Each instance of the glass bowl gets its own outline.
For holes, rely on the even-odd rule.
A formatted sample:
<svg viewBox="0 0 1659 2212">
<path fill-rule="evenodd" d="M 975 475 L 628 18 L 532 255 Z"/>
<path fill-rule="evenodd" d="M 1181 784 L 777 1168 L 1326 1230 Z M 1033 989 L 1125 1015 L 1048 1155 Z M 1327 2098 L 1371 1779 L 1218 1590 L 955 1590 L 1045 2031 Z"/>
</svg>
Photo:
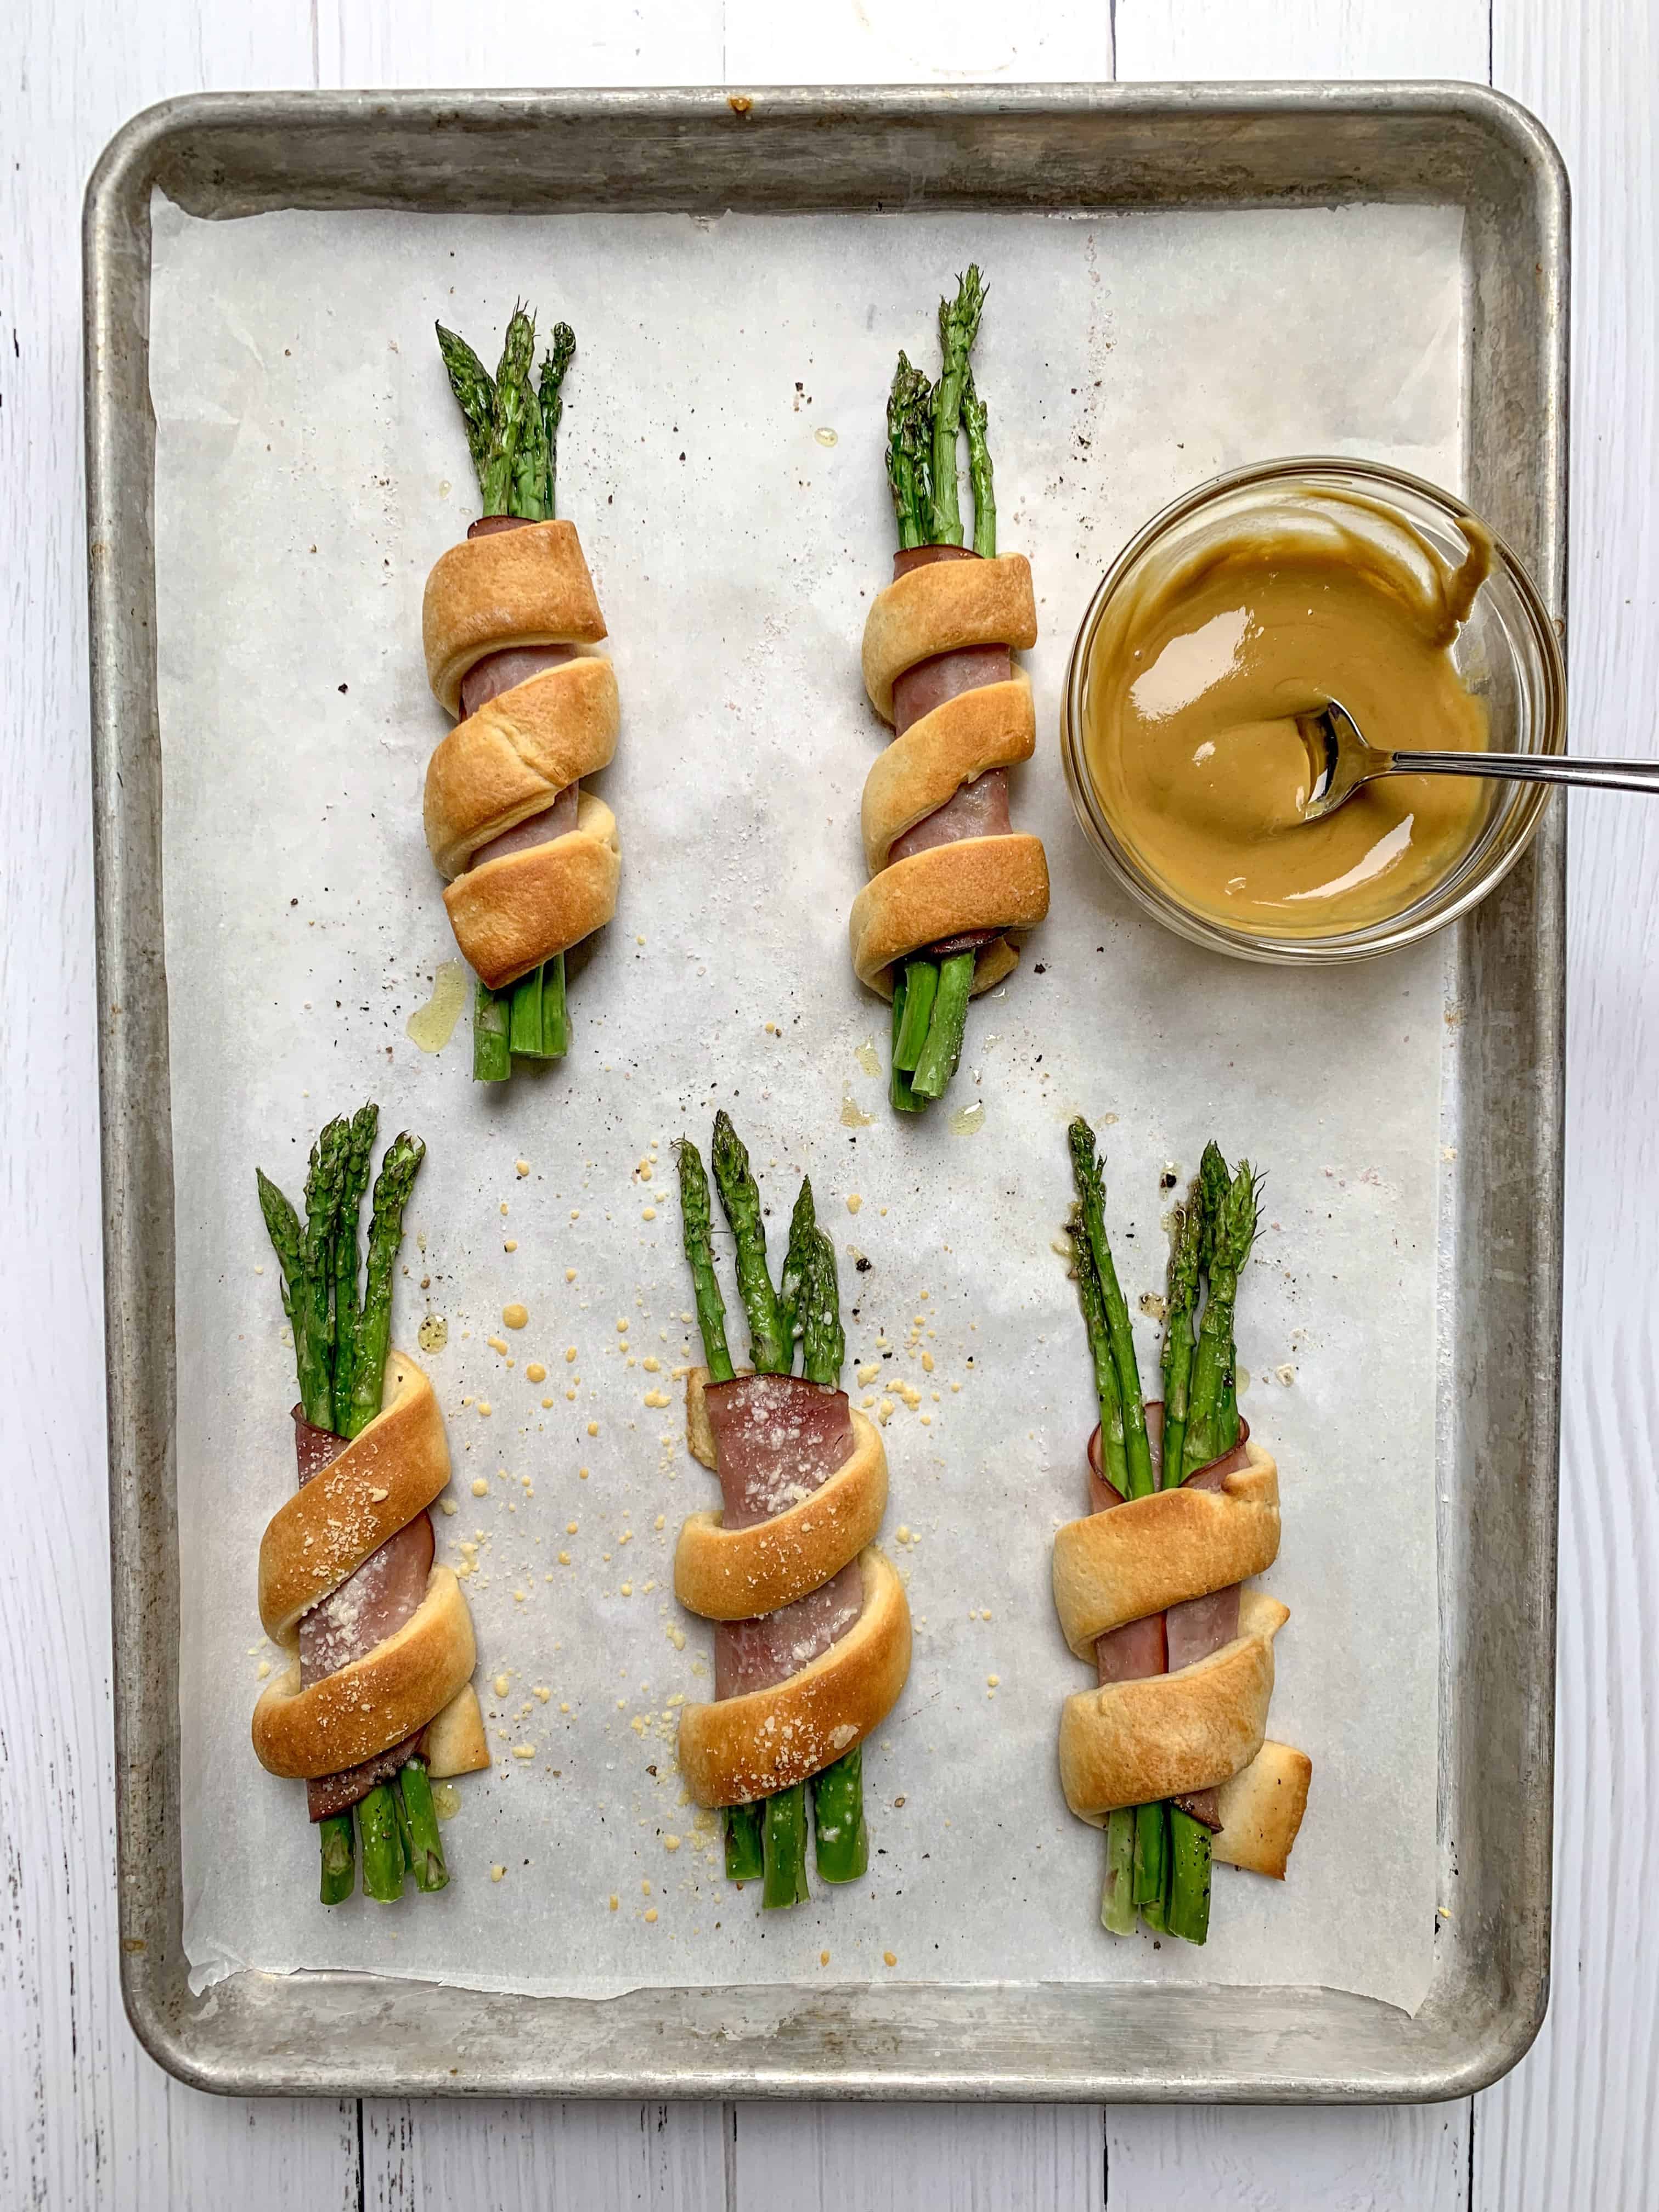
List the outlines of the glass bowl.
<svg viewBox="0 0 1659 2212">
<path fill-rule="evenodd" d="M 1115 879 L 1156 918 L 1188 939 L 1234 957 L 1282 964 L 1322 964 L 1370 957 L 1417 943 L 1469 910 L 1494 888 L 1521 856 L 1541 819 L 1548 787 L 1492 781 L 1486 818 L 1468 849 L 1441 879 L 1394 915 L 1319 935 L 1277 935 L 1233 927 L 1188 904 L 1145 863 L 1110 821 L 1090 777 L 1084 742 L 1092 647 L 1107 609 L 1150 558 L 1168 558 L 1200 530 L 1277 504 L 1300 490 L 1358 493 L 1392 511 L 1455 565 L 1468 545 L 1458 522 L 1479 518 L 1455 495 L 1384 465 L 1346 459 L 1292 458 L 1237 471 L 1199 486 L 1162 510 L 1125 548 L 1095 592 L 1073 647 L 1062 707 L 1061 750 L 1070 796 L 1080 826 Z M 1451 651 L 1460 677 L 1486 708 L 1492 750 L 1560 754 L 1565 750 L 1565 677 L 1555 627 L 1523 566 L 1491 531 L 1492 568 Z"/>
</svg>

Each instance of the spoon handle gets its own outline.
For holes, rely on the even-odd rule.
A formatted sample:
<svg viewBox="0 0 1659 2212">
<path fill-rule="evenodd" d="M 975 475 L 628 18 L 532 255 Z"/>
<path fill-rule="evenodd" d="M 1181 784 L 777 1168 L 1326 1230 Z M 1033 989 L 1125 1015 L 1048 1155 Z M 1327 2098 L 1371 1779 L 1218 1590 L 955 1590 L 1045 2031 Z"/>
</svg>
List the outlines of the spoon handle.
<svg viewBox="0 0 1659 2212">
<path fill-rule="evenodd" d="M 1597 760 L 1581 757 L 1469 751 L 1394 751 L 1387 774 L 1446 773 L 1487 776 L 1516 781 L 1548 783 L 1642 793 L 1659 793 L 1659 760 Z"/>
</svg>

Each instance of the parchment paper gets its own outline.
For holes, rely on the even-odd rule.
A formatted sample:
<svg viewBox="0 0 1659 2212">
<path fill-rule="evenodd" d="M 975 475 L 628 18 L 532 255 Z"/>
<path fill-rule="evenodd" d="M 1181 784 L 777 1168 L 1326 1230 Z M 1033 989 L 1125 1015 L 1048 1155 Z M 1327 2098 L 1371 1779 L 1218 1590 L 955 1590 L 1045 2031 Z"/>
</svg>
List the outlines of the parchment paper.
<svg viewBox="0 0 1659 2212">
<path fill-rule="evenodd" d="M 1219 469 L 1282 452 L 1358 451 L 1458 483 L 1464 341 L 1458 216 L 1426 209 L 1133 216 L 466 219 L 289 213 L 214 225 L 156 203 L 152 351 L 178 1252 L 178 1441 L 185 1945 L 197 1988 L 236 1968 L 358 1967 L 536 1993 L 763 1981 L 1179 1978 L 1340 1986 L 1415 2008 L 1431 1975 L 1436 1892 L 1435 1325 L 1445 972 L 1440 947 L 1328 976 L 1253 969 L 1189 950 L 1109 891 L 1071 818 L 1056 753 L 1063 664 L 1090 592 L 1121 540 L 1170 495 Z M 1060 1638 L 1048 1585 L 1053 1529 L 1083 1510 L 1091 1370 L 1056 1238 L 1070 1196 L 1064 1122 L 1082 1109 L 1106 1143 L 1110 1220 L 1131 1299 L 1163 1289 L 1164 1170 L 1185 1178 L 1210 1133 L 1270 1178 L 1238 1322 L 1247 1415 L 1281 1464 L 1284 1549 L 1267 1583 L 1289 1606 L 1270 1729 L 1313 1756 L 1312 1802 L 1285 1885 L 1218 1869 L 1208 1948 L 1110 1940 L 1097 1927 L 1102 1839 L 1065 1812 L 1054 1756 L 1060 1700 L 1090 1679 Z M 690 1339 L 670 1146 L 726 1103 L 749 1139 L 780 1237 L 803 1168 L 840 1244 L 853 1395 L 890 1402 L 888 1546 L 908 1580 L 917 1637 L 908 1689 L 866 1753 L 873 1854 L 868 1882 L 774 1917 L 720 1879 L 717 1825 L 687 1802 L 674 1764 L 675 1699 L 710 1693 L 710 1632 L 672 1601 L 674 1534 L 714 1485 L 684 1452 L 679 1382 Z M 456 1469 L 440 1551 L 469 1574 L 496 1765 L 462 1784 L 446 1894 L 324 1911 L 301 1791 L 256 1766 L 247 1720 L 265 1666 L 253 1577 L 261 1528 L 293 1484 L 292 1361 L 252 1184 L 256 1160 L 297 1196 L 315 1128 L 368 1095 L 429 1145 L 410 1218 L 396 1340 L 441 1316 L 447 1346 L 423 1356 L 446 1406 Z M 419 641 L 423 577 L 477 509 L 462 432 L 431 334 L 439 313 L 489 354 L 515 295 L 576 326 L 558 483 L 597 580 L 625 708 L 619 757 L 599 785 L 619 819 L 625 866 L 616 922 L 572 961 L 570 1058 L 495 1091 L 470 1082 L 468 1019 L 434 1057 L 405 1035 L 453 948 L 420 826 L 422 771 L 446 720 L 426 691 Z M 1040 753 L 1016 779 L 1015 819 L 1048 840 L 1054 907 L 1012 981 L 974 1009 L 963 1071 L 945 1109 L 902 1123 L 883 1105 L 885 1009 L 858 989 L 845 953 L 863 775 L 884 739 L 858 677 L 864 611 L 891 562 L 880 425 L 896 348 L 931 359 L 933 301 L 970 257 L 991 283 L 976 369 L 991 410 L 1003 545 L 1034 560 Z M 1157 1326 L 1140 1320 L 1143 1374 L 1157 1376 Z"/>
</svg>

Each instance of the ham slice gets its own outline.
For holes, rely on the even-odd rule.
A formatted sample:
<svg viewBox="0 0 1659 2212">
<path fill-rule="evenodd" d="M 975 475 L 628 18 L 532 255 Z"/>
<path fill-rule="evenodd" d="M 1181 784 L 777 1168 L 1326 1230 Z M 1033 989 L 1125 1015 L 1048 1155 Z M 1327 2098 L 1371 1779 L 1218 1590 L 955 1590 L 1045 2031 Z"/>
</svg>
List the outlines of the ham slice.
<svg viewBox="0 0 1659 2212">
<path fill-rule="evenodd" d="M 896 733 L 902 735 L 910 725 L 955 696 L 987 684 L 1010 680 L 1013 670 L 1010 648 L 993 644 L 957 648 L 917 663 L 896 678 L 893 687 Z"/>
<path fill-rule="evenodd" d="M 562 789 L 551 805 L 492 839 L 474 852 L 466 865 L 473 869 L 490 860 L 546 842 L 573 831 L 577 824 L 580 785 L 575 782 Z"/>
<path fill-rule="evenodd" d="M 726 1526 L 737 1529 L 759 1525 L 815 1492 L 849 1456 L 854 1445 L 847 1395 L 793 1376 L 750 1376 L 708 1386 L 705 1401 L 714 1438 Z M 855 1559 L 829 1582 L 774 1613 L 715 1626 L 715 1696 L 723 1698 L 774 1686 L 793 1675 L 849 1631 L 862 1609 L 862 1574 Z"/>
<path fill-rule="evenodd" d="M 486 655 L 472 665 L 462 680 L 460 697 L 463 718 L 475 714 L 487 702 L 550 668 L 562 665 L 578 657 L 580 649 L 572 644 L 547 644 L 534 646 L 507 647 Z"/>
<path fill-rule="evenodd" d="M 991 769 L 959 788 L 945 805 L 931 812 L 891 843 L 887 859 L 890 866 L 922 850 L 966 839 L 1012 835 L 1006 769 Z"/>
<path fill-rule="evenodd" d="M 757 1375 L 708 1386 L 704 1399 L 714 1441 L 726 1527 L 744 1529 L 775 1516 L 818 1489 L 849 1455 L 854 1445 L 847 1395 L 799 1377 Z"/>
<path fill-rule="evenodd" d="M 422 1512 L 370 1555 L 348 1580 L 301 1617 L 299 1626 L 301 1686 L 305 1687 L 362 1657 L 410 1618 L 423 1598 L 435 1550 L 430 1515 Z M 307 1782 L 309 1816 L 314 1822 L 343 1811 L 400 1769 L 422 1747 L 423 1729 L 360 1765 Z M 301 1487 L 346 1449 L 348 1440 L 307 1423 L 297 1406 L 294 1410 L 299 1483 Z"/>
<path fill-rule="evenodd" d="M 1101 1683 L 1146 1679 L 1196 1662 L 1234 1639 L 1238 1632 L 1239 1586 L 1235 1585 L 1173 1606 L 1167 1612 L 1124 1625 L 1097 1638 L 1097 1668 Z M 1241 1420 L 1239 1441 L 1231 1450 L 1187 1478 L 1182 1486 L 1219 1492 L 1225 1476 L 1248 1464 L 1248 1425 Z M 1088 1458 L 1093 1510 L 1108 1510 L 1127 1501 L 1104 1475 L 1098 1425 L 1089 1440 Z M 1215 1832 L 1222 1826 L 1214 1788 L 1186 1794 L 1174 1802 Z M 1162 1403 L 1153 1400 L 1146 1407 L 1155 1478 L 1161 1480 Z"/>
</svg>

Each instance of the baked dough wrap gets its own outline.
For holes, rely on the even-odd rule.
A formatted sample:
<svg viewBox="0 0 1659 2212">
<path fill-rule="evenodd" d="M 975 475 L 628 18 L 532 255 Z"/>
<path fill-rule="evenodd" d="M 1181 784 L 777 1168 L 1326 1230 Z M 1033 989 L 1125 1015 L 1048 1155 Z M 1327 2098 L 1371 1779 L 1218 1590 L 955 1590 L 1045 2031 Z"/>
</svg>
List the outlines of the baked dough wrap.
<svg viewBox="0 0 1659 2212">
<path fill-rule="evenodd" d="M 475 850 L 551 805 L 562 790 L 608 766 L 614 755 L 621 716 L 616 678 L 608 659 L 585 655 L 536 674 L 490 699 L 449 732 L 430 756 L 425 783 L 424 823 L 428 847 L 440 872 L 452 880 L 465 871 Z"/>
<path fill-rule="evenodd" d="M 1267 1451 L 1251 1440 L 1246 1466 L 1223 1476 L 1219 1492 L 1183 1486 L 1158 1492 L 1066 1523 L 1054 1537 L 1052 1572 L 1054 1601 L 1066 1643 L 1077 1657 L 1092 1662 L 1098 1636 L 1178 1603 L 1243 1583 L 1272 1565 L 1279 1547 L 1280 1520 L 1276 1462 Z"/>
<path fill-rule="evenodd" d="M 1212 1858 L 1282 1881 L 1305 1810 L 1312 1772 L 1310 1759 L 1301 1751 L 1268 1739 L 1254 1759 L 1218 1789 L 1218 1808 L 1223 1826 L 1212 1842 Z"/>
<path fill-rule="evenodd" d="M 1043 843 L 1033 834 L 1015 834 L 957 841 L 918 851 L 871 878 L 854 899 L 848 927 L 852 959 L 860 981 L 890 999 L 894 989 L 893 966 L 928 945 L 974 929 L 1027 930 L 1042 921 L 1048 910 L 1049 883 Z M 1002 980 L 1017 963 L 1018 953 L 1001 938 L 980 950 L 972 985 L 975 995 Z"/>
<path fill-rule="evenodd" d="M 453 1570 L 434 1565 L 422 1603 L 406 1622 L 362 1658 L 302 1689 L 298 1658 L 262 1692 L 252 1718 L 252 1744 L 262 1764 L 272 1773 L 298 1778 L 320 1777 L 357 1765 L 416 1733 L 468 1687 L 477 1660 L 471 1613 Z"/>
<path fill-rule="evenodd" d="M 989 770 L 1016 765 L 1032 757 L 1036 737 L 1035 709 L 1029 679 L 1018 671 L 1010 680 L 986 684 L 957 694 L 915 721 L 890 744 L 870 770 L 863 793 L 861 823 L 866 866 L 872 876 L 886 867 L 892 843 L 951 799 L 958 789 Z"/>
<path fill-rule="evenodd" d="M 869 1545 L 879 1528 L 888 1494 L 888 1468 L 879 1432 L 860 1412 L 849 1407 L 854 1449 L 817 1489 L 775 1516 L 743 1529 L 727 1529 L 720 1510 L 695 1512 L 682 1524 L 674 1565 L 675 1593 L 681 1604 L 702 1617 L 725 1621 L 747 1620 L 793 1602 L 834 1577 Z M 692 1394 L 688 1387 L 688 1423 Z"/>
<path fill-rule="evenodd" d="M 1098 1686 L 1067 1698 L 1062 1709 L 1059 1747 L 1060 1776 L 1067 1805 L 1075 1814 L 1098 1827 L 1114 1809 L 1186 1795 L 1224 1784 L 1254 1760 L 1262 1747 L 1273 1680 L 1273 1639 L 1289 1617 L 1288 1608 L 1264 1593 L 1246 1588 L 1239 1596 L 1239 1634 L 1218 1651 L 1176 1672 Z"/>
<path fill-rule="evenodd" d="M 911 1617 L 896 1571 L 878 1548 L 871 1545 L 860 1555 L 863 1601 L 858 1618 L 842 1637 L 797 1673 L 775 1686 L 721 1700 L 683 1706 L 678 1730 L 678 1758 L 683 1778 L 696 1802 L 710 1808 L 751 1802 L 806 1779 L 865 1740 L 892 1709 L 908 1675 L 911 1646 Z"/>
<path fill-rule="evenodd" d="M 983 558 L 938 561 L 910 569 L 879 592 L 867 615 L 862 645 L 863 675 L 867 694 L 884 720 L 894 720 L 893 687 L 896 678 L 918 663 L 950 651 L 988 644 L 1028 651 L 1036 642 L 1037 625 L 1030 568 L 1024 555 L 1011 554 Z"/>
<path fill-rule="evenodd" d="M 255 1753 L 270 1771 L 306 1779 L 340 1772 L 426 1729 L 428 1771 L 438 1778 L 483 1769 L 490 1763 L 481 1711 L 471 1680 L 477 1653 L 470 1615 L 459 1583 L 449 1569 L 432 1568 L 422 1604 L 406 1623 L 352 1664 L 301 1689 L 298 1656 L 300 1617 L 346 1582 L 374 1553 L 431 1504 L 449 1481 L 450 1464 L 441 1414 L 429 1380 L 409 1357 L 393 1348 L 386 1362 L 382 1410 L 337 1456 L 279 1506 L 262 1536 L 258 1570 L 259 1609 L 267 1635 L 294 1654 L 292 1663 L 261 1694 L 252 1721 Z"/>
<path fill-rule="evenodd" d="M 574 525 L 560 519 L 496 531 L 463 541 L 442 553 L 428 575 L 423 597 L 422 635 L 429 684 L 435 696 L 453 716 L 459 713 L 461 681 L 476 663 L 496 651 L 553 644 L 595 645 L 605 636 L 605 625 Z"/>
<path fill-rule="evenodd" d="M 499 990 L 607 923 L 615 911 L 620 874 L 620 848 L 615 817 L 603 801 L 584 790 L 578 799 L 577 827 L 562 836 L 489 860 L 458 877 L 443 893 L 458 945 L 469 963 L 489 989 Z"/>
</svg>

